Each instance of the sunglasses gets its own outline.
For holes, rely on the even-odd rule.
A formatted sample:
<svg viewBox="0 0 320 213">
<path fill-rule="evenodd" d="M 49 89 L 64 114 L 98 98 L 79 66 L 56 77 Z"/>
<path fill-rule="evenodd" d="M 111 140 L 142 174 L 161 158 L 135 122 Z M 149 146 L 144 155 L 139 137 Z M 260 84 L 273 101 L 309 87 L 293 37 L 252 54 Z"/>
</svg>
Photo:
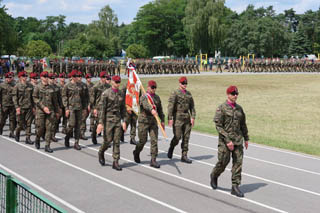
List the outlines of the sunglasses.
<svg viewBox="0 0 320 213">
<path fill-rule="evenodd" d="M 239 93 L 234 91 L 234 92 L 229 93 L 233 96 L 238 95 L 239 95 Z"/>
<path fill-rule="evenodd" d="M 48 76 L 46 75 L 42 76 L 40 77 L 48 78 Z"/>
<path fill-rule="evenodd" d="M 180 84 L 184 85 L 187 85 L 188 83 L 185 81 Z"/>
<path fill-rule="evenodd" d="M 154 86 L 151 86 L 151 89 L 156 89 L 158 87 Z"/>
<path fill-rule="evenodd" d="M 14 78 L 10 76 L 11 77 L 5 77 L 8 78 Z"/>
<path fill-rule="evenodd" d="M 120 81 L 115 81 L 116 84 L 120 84 L 122 82 Z"/>
</svg>

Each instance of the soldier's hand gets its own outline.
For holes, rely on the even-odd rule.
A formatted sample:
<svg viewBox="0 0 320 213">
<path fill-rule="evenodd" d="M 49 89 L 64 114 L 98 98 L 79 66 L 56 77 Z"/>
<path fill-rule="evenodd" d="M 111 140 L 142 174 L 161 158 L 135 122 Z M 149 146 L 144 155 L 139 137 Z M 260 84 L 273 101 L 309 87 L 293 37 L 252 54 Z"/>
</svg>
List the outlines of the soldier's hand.
<svg viewBox="0 0 320 213">
<path fill-rule="evenodd" d="M 20 112 L 21 114 L 20 108 L 17 108 L 16 110 L 16 114 L 19 115 L 20 115 Z"/>
<path fill-rule="evenodd" d="M 234 145 L 232 141 L 230 141 L 227 145 L 228 149 L 231 151 L 235 150 L 234 149 Z"/>
<path fill-rule="evenodd" d="M 88 108 L 88 113 L 90 113 L 91 109 L 89 105 Z"/>
<path fill-rule="evenodd" d="M 60 117 L 60 113 L 56 113 L 56 118 L 59 119 Z"/>
<path fill-rule="evenodd" d="M 94 117 L 97 117 L 98 112 L 97 109 L 94 109 L 93 111 Z"/>
<path fill-rule="evenodd" d="M 245 141 L 245 148 L 248 149 L 248 145 L 249 141 Z"/>
<path fill-rule="evenodd" d="M 36 113 L 36 108 L 32 108 L 32 111 L 35 116 Z"/>
<path fill-rule="evenodd" d="M 171 127 L 172 127 L 173 123 L 173 120 L 169 120 L 168 122 L 168 126 Z"/>
<path fill-rule="evenodd" d="M 152 115 L 155 115 L 153 116 L 157 115 L 157 111 L 154 109 L 151 110 Z"/>
<path fill-rule="evenodd" d="M 131 115 L 132 114 L 132 110 L 127 110 L 127 113 Z"/>
<path fill-rule="evenodd" d="M 192 117 L 191 122 L 192 127 L 194 127 L 195 119 L 193 118 Z"/>
<path fill-rule="evenodd" d="M 70 110 L 66 110 L 65 113 L 65 115 L 68 119 L 70 112 Z"/>
<path fill-rule="evenodd" d="M 47 114 L 50 114 L 50 111 L 48 107 L 44 107 L 43 111 Z"/>
<path fill-rule="evenodd" d="M 96 133 L 99 134 L 103 131 L 103 127 L 104 128 L 102 124 L 99 124 L 97 127 Z"/>
<path fill-rule="evenodd" d="M 127 126 L 125 122 L 122 123 L 122 128 L 125 133 L 127 129 Z"/>
</svg>

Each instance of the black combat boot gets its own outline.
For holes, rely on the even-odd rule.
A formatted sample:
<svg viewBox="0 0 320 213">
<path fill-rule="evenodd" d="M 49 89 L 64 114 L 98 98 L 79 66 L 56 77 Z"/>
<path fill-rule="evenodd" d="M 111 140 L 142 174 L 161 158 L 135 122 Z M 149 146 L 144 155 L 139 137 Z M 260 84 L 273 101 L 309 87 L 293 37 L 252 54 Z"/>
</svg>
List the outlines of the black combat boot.
<svg viewBox="0 0 320 213">
<path fill-rule="evenodd" d="M 218 177 L 217 177 L 210 175 L 210 180 L 211 178 L 210 184 L 213 189 L 217 189 L 218 183 Z"/>
<path fill-rule="evenodd" d="M 95 131 L 94 133 L 93 131 L 91 135 L 92 141 L 93 144 L 97 144 L 97 139 Z"/>
<path fill-rule="evenodd" d="M 45 148 L 45 152 L 52 153 L 53 151 L 48 144 L 47 146 L 46 144 Z"/>
<path fill-rule="evenodd" d="M 134 157 L 134 161 L 137 163 L 141 163 L 139 154 L 140 154 L 138 151 L 134 150 L 133 153 Z"/>
<path fill-rule="evenodd" d="M 65 137 L 65 147 L 68 147 L 69 149 L 70 145 L 69 141 L 70 139 L 70 134 L 67 133 Z"/>
<path fill-rule="evenodd" d="M 16 142 L 19 142 L 20 138 L 20 132 L 16 132 L 15 138 Z"/>
<path fill-rule="evenodd" d="M 167 155 L 169 159 L 172 159 L 174 148 L 175 147 L 170 146 L 168 152 L 168 154 Z"/>
<path fill-rule="evenodd" d="M 36 149 L 40 149 L 40 138 L 38 137 L 36 137 L 35 144 Z"/>
<path fill-rule="evenodd" d="M 124 134 L 123 130 L 121 130 L 122 132 L 120 140 L 120 142 L 124 142 Z"/>
<path fill-rule="evenodd" d="M 1 127 L 0 129 L 0 135 L 4 134 L 3 133 L 3 129 Z"/>
<path fill-rule="evenodd" d="M 98 154 L 99 162 L 101 166 L 104 166 L 105 164 L 104 152 L 100 152 L 99 150 Z"/>
<path fill-rule="evenodd" d="M 27 136 L 26 139 L 25 143 L 28 144 L 33 145 L 34 143 L 35 142 L 31 141 L 30 136 Z"/>
<path fill-rule="evenodd" d="M 244 197 L 244 195 L 240 190 L 238 186 L 239 185 L 232 185 L 231 193 L 232 195 L 236 195 L 238 197 Z"/>
<path fill-rule="evenodd" d="M 130 144 L 135 145 L 137 145 L 137 143 L 135 139 L 136 138 L 131 138 L 130 143 Z"/>
<path fill-rule="evenodd" d="M 79 150 L 81 150 L 81 146 L 79 145 L 79 141 L 76 141 L 74 144 L 74 149 Z"/>
<path fill-rule="evenodd" d="M 152 158 L 150 164 L 150 166 L 156 168 L 160 168 L 160 164 L 158 162 L 157 164 L 156 158 Z"/>
<path fill-rule="evenodd" d="M 182 155 L 181 159 L 181 163 L 182 162 L 190 164 L 192 163 L 192 160 L 189 159 L 186 154 L 184 155 Z"/>
<path fill-rule="evenodd" d="M 14 134 L 15 133 L 11 132 L 10 131 L 9 138 L 15 138 Z"/>
<path fill-rule="evenodd" d="M 113 163 L 113 164 L 112 168 L 118 171 L 121 171 L 122 169 L 119 164 L 118 161 L 119 160 L 115 160 Z"/>
</svg>

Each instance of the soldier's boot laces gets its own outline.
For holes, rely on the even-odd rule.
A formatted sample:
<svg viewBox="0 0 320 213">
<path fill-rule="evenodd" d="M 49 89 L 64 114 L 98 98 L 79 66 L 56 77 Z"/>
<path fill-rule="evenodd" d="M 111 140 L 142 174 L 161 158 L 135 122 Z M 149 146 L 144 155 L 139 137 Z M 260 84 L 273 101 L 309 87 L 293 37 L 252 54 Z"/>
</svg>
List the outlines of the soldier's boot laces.
<svg viewBox="0 0 320 213">
<path fill-rule="evenodd" d="M 105 164 L 104 152 L 100 152 L 99 150 L 98 154 L 99 162 L 101 166 L 104 166 Z"/>
<path fill-rule="evenodd" d="M 9 137 L 11 138 L 15 138 L 14 133 L 12 132 L 10 132 Z"/>
<path fill-rule="evenodd" d="M 91 135 L 92 141 L 93 144 L 97 144 L 97 140 L 96 133 L 92 133 Z"/>
<path fill-rule="evenodd" d="M 81 146 L 79 145 L 79 141 L 76 141 L 74 144 L 74 149 L 79 150 L 81 150 Z"/>
<path fill-rule="evenodd" d="M 138 151 L 134 150 L 133 153 L 134 157 L 134 161 L 137 163 L 141 163 L 140 158 L 140 153 Z"/>
<path fill-rule="evenodd" d="M 28 144 L 33 145 L 34 143 L 35 142 L 31 141 L 30 136 L 27 136 L 26 139 L 25 143 Z"/>
<path fill-rule="evenodd" d="M 16 132 L 15 139 L 16 142 L 19 142 L 20 140 L 20 132 Z"/>
<path fill-rule="evenodd" d="M 69 138 L 70 140 L 70 136 L 68 133 L 65 137 L 65 147 L 70 147 Z"/>
<path fill-rule="evenodd" d="M 156 161 L 156 158 L 152 158 L 150 164 L 150 166 L 156 168 L 160 168 L 160 164 Z"/>
<path fill-rule="evenodd" d="M 167 155 L 169 159 L 172 159 L 174 148 L 175 147 L 170 146 L 168 152 L 168 154 Z"/>
<path fill-rule="evenodd" d="M 187 156 L 188 155 L 182 155 L 181 159 L 181 163 L 182 162 L 190 164 L 192 163 L 192 159 L 191 161 Z"/>
<path fill-rule="evenodd" d="M 233 185 L 231 190 L 231 194 L 234 195 L 236 195 L 238 197 L 244 197 L 244 195 L 240 190 L 238 186 L 239 185 Z"/>
<path fill-rule="evenodd" d="M 218 177 L 217 177 L 210 175 L 210 180 L 211 178 L 210 184 L 213 189 L 217 189 L 218 183 Z"/>
<path fill-rule="evenodd" d="M 36 149 L 40 149 L 40 138 L 36 137 L 35 144 Z"/>
<path fill-rule="evenodd" d="M 48 144 L 47 146 L 46 144 L 45 148 L 45 152 L 52 153 L 53 151 Z"/>
<path fill-rule="evenodd" d="M 119 160 L 115 160 L 113 163 L 113 164 L 112 168 L 118 171 L 121 171 L 122 169 L 119 164 L 118 161 Z"/>
<path fill-rule="evenodd" d="M 131 138 L 130 143 L 130 144 L 135 145 L 137 145 L 137 143 L 135 139 L 136 138 Z"/>
</svg>

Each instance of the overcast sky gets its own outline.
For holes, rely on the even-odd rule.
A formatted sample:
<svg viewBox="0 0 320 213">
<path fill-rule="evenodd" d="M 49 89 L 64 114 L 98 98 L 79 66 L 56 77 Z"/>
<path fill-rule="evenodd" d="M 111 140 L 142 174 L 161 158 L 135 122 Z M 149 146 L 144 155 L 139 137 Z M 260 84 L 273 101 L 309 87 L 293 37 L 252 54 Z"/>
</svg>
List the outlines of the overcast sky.
<svg viewBox="0 0 320 213">
<path fill-rule="evenodd" d="M 85 24 L 91 23 L 93 20 L 98 20 L 98 11 L 108 3 L 118 16 L 119 24 L 123 23 L 127 24 L 133 21 L 139 8 L 149 2 L 151 0 L 3 0 L 1 4 L 5 4 L 8 9 L 8 13 L 15 17 L 21 16 L 26 17 L 32 16 L 40 19 L 44 19 L 48 16 L 66 15 L 66 23 L 77 22 Z M 265 0 L 226 0 L 226 6 L 237 12 L 241 12 L 246 8 L 248 4 L 253 4 L 256 8 L 262 6 L 266 7 L 272 5 L 278 14 L 287 9 L 293 8 L 298 14 L 303 13 L 308 10 L 318 10 L 320 6 L 320 0 Z"/>
</svg>

